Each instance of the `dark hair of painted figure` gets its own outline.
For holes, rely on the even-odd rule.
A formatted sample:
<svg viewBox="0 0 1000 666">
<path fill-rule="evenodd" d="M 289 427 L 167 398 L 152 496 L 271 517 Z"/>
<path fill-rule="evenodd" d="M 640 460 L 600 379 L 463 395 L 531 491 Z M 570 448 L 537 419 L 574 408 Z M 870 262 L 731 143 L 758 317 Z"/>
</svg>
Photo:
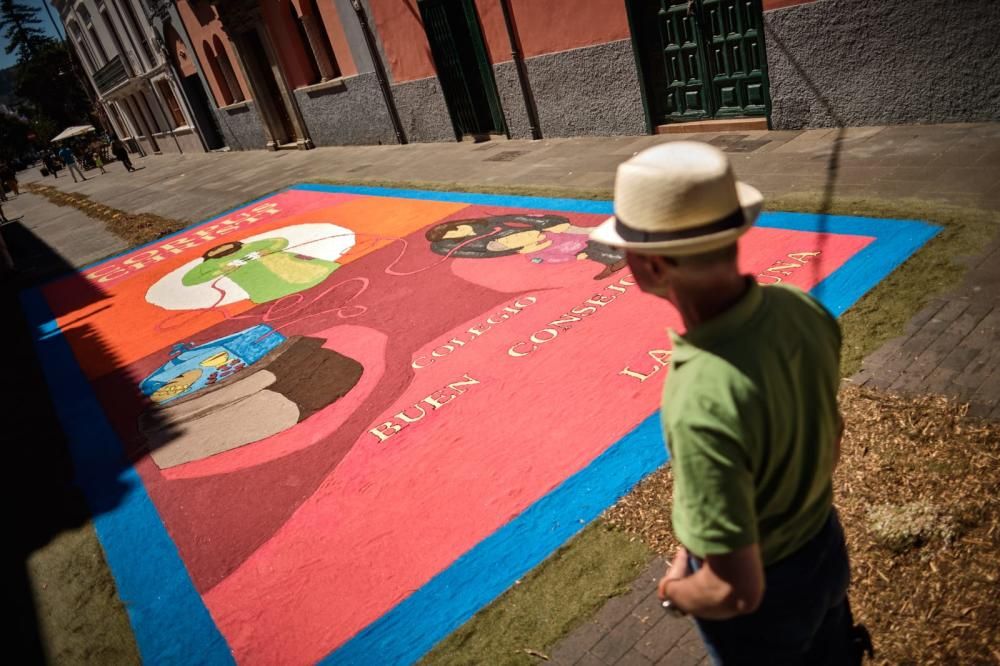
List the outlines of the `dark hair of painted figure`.
<svg viewBox="0 0 1000 666">
<path fill-rule="evenodd" d="M 528 231 L 543 231 L 569 222 L 568 218 L 552 215 L 539 216 L 503 215 L 474 219 L 455 220 L 437 225 L 426 231 L 426 237 L 435 253 L 448 256 L 466 258 L 485 258 L 506 256 L 520 252 L 524 248 L 516 247 L 501 247 L 496 244 L 490 247 L 490 243 L 510 236 Z"/>
<path fill-rule="evenodd" d="M 603 265 L 605 269 L 594 279 L 602 279 L 625 266 L 624 254 L 619 250 L 588 241 L 589 228 L 574 226 L 567 217 L 555 215 L 500 215 L 490 217 L 449 221 L 430 228 L 425 235 L 434 253 L 454 258 L 494 258 L 520 254 L 528 255 L 533 263 L 559 263 L 575 260 L 589 259 Z"/>
<path fill-rule="evenodd" d="M 203 255 L 203 259 L 207 260 L 211 259 L 215 259 L 235 253 L 243 247 L 243 243 L 237 241 L 233 241 L 214 246 L 207 250 Z"/>
</svg>

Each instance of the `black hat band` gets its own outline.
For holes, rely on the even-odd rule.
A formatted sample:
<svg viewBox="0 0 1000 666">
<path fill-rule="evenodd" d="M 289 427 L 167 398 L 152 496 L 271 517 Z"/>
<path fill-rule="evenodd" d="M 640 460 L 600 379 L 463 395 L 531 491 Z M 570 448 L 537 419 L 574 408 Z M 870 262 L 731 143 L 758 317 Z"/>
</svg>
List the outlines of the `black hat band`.
<svg viewBox="0 0 1000 666">
<path fill-rule="evenodd" d="M 742 227 L 745 223 L 746 219 L 742 208 L 737 208 L 734 212 L 721 219 L 706 225 L 672 231 L 649 232 L 637 230 L 629 226 L 615 215 L 615 228 L 620 237 L 627 242 L 644 243 L 652 243 L 696 238 Z"/>
</svg>

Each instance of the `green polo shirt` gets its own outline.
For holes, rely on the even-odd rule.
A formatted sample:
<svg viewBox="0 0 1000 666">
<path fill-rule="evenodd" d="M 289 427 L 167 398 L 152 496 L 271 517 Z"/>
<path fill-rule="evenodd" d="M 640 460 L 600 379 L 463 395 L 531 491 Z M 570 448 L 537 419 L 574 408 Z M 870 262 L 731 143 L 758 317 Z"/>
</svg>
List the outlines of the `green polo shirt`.
<svg viewBox="0 0 1000 666">
<path fill-rule="evenodd" d="M 678 540 L 697 556 L 727 553 L 758 542 L 766 566 L 794 553 L 822 528 L 832 506 L 831 477 L 839 425 L 837 398 L 841 336 L 836 319 L 810 296 L 793 287 L 758 285 L 754 281 L 744 297 L 731 309 L 681 336 L 671 331 L 674 346 L 670 372 L 663 391 L 662 420 L 674 474 L 673 524 Z"/>
</svg>

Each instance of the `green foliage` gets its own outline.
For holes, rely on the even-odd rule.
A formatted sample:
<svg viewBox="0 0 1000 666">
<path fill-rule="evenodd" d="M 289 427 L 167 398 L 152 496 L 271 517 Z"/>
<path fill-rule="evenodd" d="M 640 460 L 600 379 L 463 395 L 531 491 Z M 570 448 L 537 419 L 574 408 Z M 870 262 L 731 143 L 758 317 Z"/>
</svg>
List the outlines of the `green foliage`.
<svg viewBox="0 0 1000 666">
<path fill-rule="evenodd" d="M 950 543 L 955 539 L 957 532 L 957 525 L 953 516 L 940 505 L 926 500 L 918 500 L 901 505 L 891 504 L 882 504 L 871 507 L 868 512 L 868 527 L 874 539 L 881 545 L 895 552 L 900 553 L 933 541 L 940 541 L 946 544 Z"/>
<path fill-rule="evenodd" d="M 59 133 L 62 128 L 58 127 L 52 119 L 42 116 L 37 115 L 29 120 L 30 127 L 36 137 L 33 143 L 35 148 L 42 146 L 48 146 L 51 139 Z"/>
<path fill-rule="evenodd" d="M 19 97 L 32 107 L 31 117 L 44 117 L 61 129 L 69 126 L 89 123 L 90 102 L 74 70 L 71 56 L 62 43 L 46 38 L 37 48 L 33 56 L 20 62 L 17 68 L 16 92 Z"/>
<path fill-rule="evenodd" d="M 13 115 L 0 113 L 0 159 L 7 160 L 15 158 L 28 151 L 30 146 L 28 135 L 32 130 L 28 123 Z"/>
<path fill-rule="evenodd" d="M 17 53 L 18 63 L 13 69 L 13 93 L 20 111 L 27 116 L 30 129 L 5 120 L 0 128 L 5 145 L 0 151 L 10 158 L 27 152 L 31 147 L 26 144 L 28 132 L 36 134 L 35 147 L 47 146 L 48 140 L 66 126 L 90 123 L 90 101 L 77 76 L 71 55 L 62 43 L 46 36 L 40 28 L 41 22 L 37 17 L 38 8 L 16 0 L 0 0 L 0 30 L 7 41 L 6 54 Z"/>
<path fill-rule="evenodd" d="M 9 55 L 17 51 L 19 63 L 34 56 L 41 47 L 48 39 L 38 27 L 42 23 L 37 17 L 38 8 L 13 0 L 0 0 L 0 27 L 7 42 L 5 52 Z"/>
</svg>

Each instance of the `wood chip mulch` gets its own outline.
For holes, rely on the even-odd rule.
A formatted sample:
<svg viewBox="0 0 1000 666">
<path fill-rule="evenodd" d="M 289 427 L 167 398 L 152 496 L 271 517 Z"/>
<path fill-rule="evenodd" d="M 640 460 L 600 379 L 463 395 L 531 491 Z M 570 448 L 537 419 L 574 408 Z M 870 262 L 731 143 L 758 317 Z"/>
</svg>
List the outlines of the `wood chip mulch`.
<svg viewBox="0 0 1000 666">
<path fill-rule="evenodd" d="M 110 232 L 125 240 L 131 246 L 147 243 L 184 228 L 188 223 L 149 213 L 129 213 L 94 201 L 85 195 L 73 192 L 65 192 L 51 186 L 28 182 L 24 187 L 29 192 L 43 196 L 56 205 L 73 207 L 93 218 L 102 221 Z"/>
<path fill-rule="evenodd" d="M 847 424 L 841 460 L 835 475 L 835 500 L 846 532 L 852 563 L 851 601 L 856 620 L 869 627 L 876 649 L 876 664 L 1000 664 L 1000 423 L 967 418 L 968 406 L 935 396 L 906 397 L 847 386 L 841 391 L 841 405 Z M 649 477 L 605 514 L 606 521 L 644 540 L 655 551 L 670 557 L 677 545 L 670 526 L 671 471 L 669 465 Z"/>
</svg>

